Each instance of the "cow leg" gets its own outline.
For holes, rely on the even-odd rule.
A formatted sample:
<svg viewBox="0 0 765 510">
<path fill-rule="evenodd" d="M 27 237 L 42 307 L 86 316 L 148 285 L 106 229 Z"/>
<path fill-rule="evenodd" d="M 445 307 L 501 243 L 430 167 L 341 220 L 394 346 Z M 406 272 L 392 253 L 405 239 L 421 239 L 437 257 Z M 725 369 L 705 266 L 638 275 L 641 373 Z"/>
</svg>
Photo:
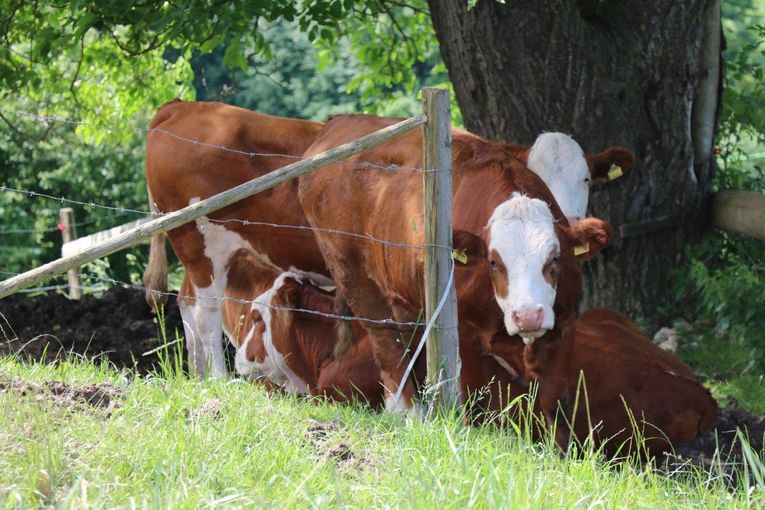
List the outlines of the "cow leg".
<svg viewBox="0 0 765 510">
<path fill-rule="evenodd" d="M 190 376 L 203 376 L 205 372 L 204 352 L 196 322 L 195 315 L 195 309 L 197 302 L 193 286 L 188 275 L 184 275 L 178 298 L 178 305 L 182 320 L 188 356 L 188 368 Z"/>
<path fill-rule="evenodd" d="M 406 369 L 410 361 L 410 354 L 406 349 L 402 333 L 389 327 L 375 327 L 368 329 L 370 336 L 374 357 L 380 369 L 380 374 L 384 389 L 385 397 L 385 409 L 390 412 L 415 411 L 414 400 L 416 390 L 413 380 L 414 371 L 404 383 L 399 401 L 395 397 L 405 373 Z"/>
<path fill-rule="evenodd" d="M 413 410 L 413 401 L 417 392 L 411 376 L 405 383 L 399 402 L 394 398 L 410 359 L 406 346 L 412 336 L 412 332 L 403 332 L 391 325 L 361 322 L 369 334 L 374 358 L 380 370 L 380 377 L 385 389 L 385 408 L 389 411 Z M 375 282 L 363 273 L 351 273 L 357 264 L 345 258 L 342 263 L 328 264 L 333 270 L 332 275 L 337 287 L 337 291 L 343 297 L 355 316 L 374 319 L 387 319 L 393 317 L 401 321 L 385 296 Z M 334 251 L 335 257 L 339 257 L 332 245 L 319 243 L 326 258 L 330 250 Z M 412 344 L 416 346 L 416 337 Z"/>
<path fill-rule="evenodd" d="M 227 376 L 227 371 L 224 363 L 221 312 L 219 301 L 213 285 L 205 288 L 196 288 L 197 302 L 193 313 L 198 334 L 204 354 L 204 369 L 201 373 L 206 374 L 209 365 L 211 377 L 220 378 Z"/>
</svg>

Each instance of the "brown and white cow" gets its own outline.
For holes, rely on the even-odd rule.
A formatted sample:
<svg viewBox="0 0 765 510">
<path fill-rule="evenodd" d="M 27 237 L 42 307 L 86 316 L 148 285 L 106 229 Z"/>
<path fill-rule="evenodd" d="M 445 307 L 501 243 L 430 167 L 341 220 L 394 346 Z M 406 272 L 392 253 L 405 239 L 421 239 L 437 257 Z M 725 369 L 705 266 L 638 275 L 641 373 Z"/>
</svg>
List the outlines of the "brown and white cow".
<svg viewBox="0 0 765 510">
<path fill-rule="evenodd" d="M 567 364 L 573 339 L 574 306 L 581 289 L 581 273 L 574 252 L 575 246 L 589 243 L 588 258 L 607 244 L 611 228 L 599 219 L 584 219 L 570 227 L 543 181 L 514 158 L 509 158 L 503 146 L 457 130 L 453 136 L 453 204 L 454 246 L 467 252 L 467 265 L 457 264 L 455 279 L 458 294 L 463 391 L 480 388 L 486 380 L 479 361 L 495 332 L 502 328 L 512 335 L 521 335 L 540 374 L 540 408 L 550 424 L 558 401 L 566 389 Z M 349 172 L 341 166 L 332 166 L 300 179 L 300 199 L 311 226 L 365 233 L 399 243 L 421 246 L 423 241 L 422 178 L 418 172 L 384 171 Z M 365 242 L 319 230 L 316 238 L 342 297 L 358 317 L 415 321 L 422 306 L 423 251 Z M 403 403 L 391 399 L 398 388 L 408 358 L 406 341 L 414 335 L 409 329 L 366 324 L 388 396 L 386 406 L 411 408 L 416 384 L 408 379 L 402 391 Z M 327 122 L 315 143 L 305 153 L 315 154 L 391 124 L 396 120 L 365 116 L 338 116 Z M 421 166 L 421 134 L 416 130 L 351 159 L 405 167 Z"/>
<path fill-rule="evenodd" d="M 595 308 L 584 313 L 577 323 L 568 376 L 571 415 L 558 417 L 560 421 L 569 423 L 579 443 L 583 445 L 589 443 L 611 457 L 633 453 L 655 456 L 692 439 L 709 428 L 716 418 L 717 405 L 707 390 L 698 382 L 690 368 L 676 357 L 658 347 L 627 317 L 607 308 Z M 502 331 L 493 340 L 492 355 L 483 357 L 484 369 L 495 377 L 483 405 L 495 412 L 504 411 L 509 403 L 528 391 L 529 381 L 533 379 L 524 362 L 524 347 L 521 341 L 509 339 Z M 522 406 L 512 409 L 512 419 L 524 421 L 525 410 Z"/>
<path fill-rule="evenodd" d="M 282 271 L 248 248 L 239 248 L 230 255 L 225 265 L 227 282 L 222 298 L 222 327 L 236 349 L 235 370 L 241 376 L 290 393 L 302 395 L 325 396 L 340 401 L 361 400 L 375 408 L 380 407 L 383 401 L 382 387 L 367 335 L 357 323 L 351 327 L 356 341 L 338 362 L 333 356 L 337 343 L 337 320 L 331 316 L 334 304 L 333 295 L 314 284 L 310 276 L 299 271 Z M 199 299 L 186 279 L 179 294 L 179 305 L 181 309 L 196 306 Z"/>
<path fill-rule="evenodd" d="M 315 139 L 321 127 L 319 123 L 271 116 L 220 103 L 173 101 L 160 108 L 152 121 L 146 144 L 146 175 L 152 209 L 163 212 L 175 211 L 296 161 Z M 190 370 L 204 375 L 209 363 L 213 376 L 223 376 L 226 372 L 223 359 L 220 299 L 227 284 L 225 265 L 231 253 L 242 248 L 252 250 L 275 267 L 284 268 L 297 267 L 304 271 L 327 274 L 326 267 L 310 230 L 275 228 L 253 222 L 306 226 L 307 222 L 297 199 L 297 182 L 293 180 L 222 209 L 205 218 L 170 231 L 168 235 L 171 245 L 186 271 L 184 286 L 192 289 L 199 298 L 193 306 L 181 307 L 186 328 Z M 166 263 L 162 237 L 154 237 L 150 262 L 144 277 L 145 284 L 149 289 L 166 290 Z"/>
<path fill-rule="evenodd" d="M 632 152 L 622 147 L 610 147 L 597 154 L 585 154 L 579 144 L 566 134 L 557 132 L 539 134 L 531 147 L 509 144 L 504 144 L 508 151 L 526 165 L 543 180 L 552 193 L 565 216 L 572 222 L 585 216 L 591 186 L 614 179 L 630 169 L 636 160 Z"/>
</svg>

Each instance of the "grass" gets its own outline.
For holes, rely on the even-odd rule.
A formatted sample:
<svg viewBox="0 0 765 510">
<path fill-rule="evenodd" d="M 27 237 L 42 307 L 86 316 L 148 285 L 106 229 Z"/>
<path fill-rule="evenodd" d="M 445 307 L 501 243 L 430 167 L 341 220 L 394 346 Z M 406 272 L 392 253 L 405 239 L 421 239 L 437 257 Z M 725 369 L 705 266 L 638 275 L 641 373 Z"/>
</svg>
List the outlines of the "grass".
<svg viewBox="0 0 765 510">
<path fill-rule="evenodd" d="M 0 503 L 4 508 L 50 506 L 65 508 L 134 507 L 185 508 L 219 507 L 490 508 L 740 508 L 765 504 L 762 489 L 728 491 L 716 475 L 691 469 L 670 478 L 633 463 L 611 464 L 592 456 L 561 455 L 549 446 L 532 444 L 509 433 L 490 428 L 465 428 L 455 416 L 422 421 L 371 412 L 361 407 L 341 406 L 272 393 L 239 381 L 190 380 L 167 367 L 164 376 L 140 377 L 75 358 L 54 365 L 26 364 L 7 358 L 0 360 L 3 379 L 17 377 L 36 382 L 55 380 L 82 385 L 106 381 L 127 388 L 121 406 L 107 413 L 99 409 L 67 409 L 31 395 L 21 397 L 18 392 L 0 392 Z M 212 402 L 220 405 L 219 413 L 206 411 Z"/>
</svg>

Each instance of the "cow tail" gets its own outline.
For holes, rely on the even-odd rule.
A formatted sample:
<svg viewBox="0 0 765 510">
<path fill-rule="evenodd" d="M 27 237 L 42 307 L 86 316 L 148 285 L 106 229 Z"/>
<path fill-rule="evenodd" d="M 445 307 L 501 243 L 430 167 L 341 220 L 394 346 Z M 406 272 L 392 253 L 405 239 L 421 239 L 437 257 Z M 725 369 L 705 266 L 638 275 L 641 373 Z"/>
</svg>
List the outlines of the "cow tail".
<svg viewBox="0 0 765 510">
<path fill-rule="evenodd" d="M 168 263 L 165 243 L 164 234 L 152 235 L 148 263 L 142 278 L 145 289 L 145 299 L 152 311 L 156 313 L 160 307 L 164 306 L 167 302 L 168 280 Z M 149 192 L 150 210 L 156 215 L 158 212 Z"/>
<path fill-rule="evenodd" d="M 336 324 L 336 341 L 333 353 L 334 359 L 340 359 L 346 353 L 353 343 L 353 336 L 350 321 L 339 319 Z M 340 294 L 339 288 L 335 295 L 334 306 L 334 313 L 339 316 L 348 316 L 352 315 L 350 308 Z"/>
</svg>

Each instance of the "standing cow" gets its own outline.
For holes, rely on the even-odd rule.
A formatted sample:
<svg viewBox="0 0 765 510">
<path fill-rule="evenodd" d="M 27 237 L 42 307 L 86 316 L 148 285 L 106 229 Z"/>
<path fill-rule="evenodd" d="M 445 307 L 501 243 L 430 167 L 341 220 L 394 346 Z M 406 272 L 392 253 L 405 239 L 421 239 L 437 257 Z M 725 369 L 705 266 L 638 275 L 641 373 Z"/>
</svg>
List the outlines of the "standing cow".
<svg viewBox="0 0 765 510">
<path fill-rule="evenodd" d="M 573 340 L 574 308 L 581 289 L 581 274 L 576 258 L 590 258 L 608 243 L 611 228 L 601 220 L 587 218 L 570 227 L 544 183 L 498 145 L 463 132 L 453 134 L 453 196 L 454 246 L 468 255 L 466 265 L 457 264 L 455 279 L 458 297 L 463 392 L 482 387 L 486 379 L 480 364 L 481 351 L 500 328 L 524 339 L 526 359 L 539 375 L 540 389 L 538 403 L 549 425 L 553 423 L 558 401 L 567 390 L 567 365 Z M 351 171 L 337 164 L 300 179 L 300 200 L 310 224 L 318 229 L 316 238 L 341 296 L 356 316 L 377 319 L 393 318 L 400 323 L 414 321 L 423 307 L 423 251 L 374 243 L 360 243 L 355 239 L 337 235 L 326 229 L 368 233 L 377 238 L 412 245 L 423 244 L 422 177 L 414 171 Z M 401 402 L 393 400 L 408 361 L 408 339 L 417 336 L 407 328 L 366 324 L 387 393 L 386 406 L 412 408 L 417 378 L 404 381 Z M 318 153 L 396 122 L 392 120 L 367 116 L 338 116 L 327 122 L 315 143 L 307 150 L 306 155 Z M 421 166 L 421 134 L 415 131 L 354 157 L 352 161 L 365 161 L 411 168 Z M 566 443 L 565 432 L 559 430 L 558 443 Z M 588 247 L 575 256 L 577 246 Z"/>
</svg>

